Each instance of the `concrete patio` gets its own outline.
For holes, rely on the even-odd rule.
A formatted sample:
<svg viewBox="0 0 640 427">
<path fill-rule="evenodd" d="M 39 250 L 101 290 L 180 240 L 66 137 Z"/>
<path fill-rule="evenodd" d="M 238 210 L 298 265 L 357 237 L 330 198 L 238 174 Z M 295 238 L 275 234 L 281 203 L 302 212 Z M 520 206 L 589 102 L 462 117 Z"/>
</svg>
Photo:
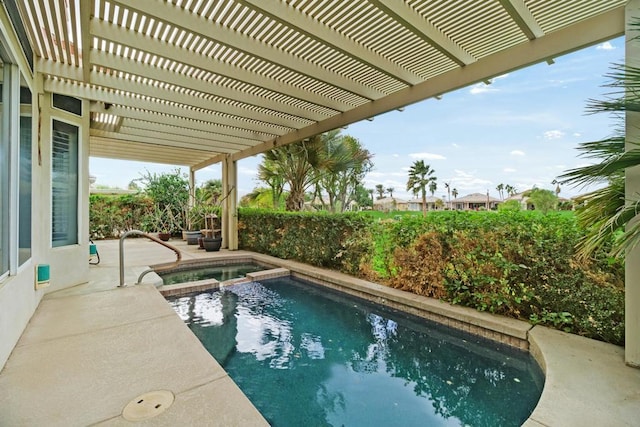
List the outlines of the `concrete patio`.
<svg viewBox="0 0 640 427">
<path fill-rule="evenodd" d="M 169 390 L 175 397 L 173 404 L 154 408 L 160 415 L 137 423 L 143 425 L 173 426 L 182 424 L 226 426 L 269 425 L 173 311 L 152 284 L 119 288 L 117 241 L 99 241 L 98 246 L 102 263 L 91 267 L 91 279 L 89 283 L 47 295 L 41 303 L 0 375 L 0 425 L 61 425 L 130 425 L 122 415 L 123 409 L 133 399 L 150 391 Z M 533 327 L 527 333 L 531 351 L 546 372 L 546 382 L 540 402 L 525 425 L 533 426 L 636 425 L 640 416 L 640 370 L 624 366 L 624 350 L 619 347 L 540 327 Z M 145 239 L 129 239 L 125 246 L 125 281 L 130 285 L 148 265 L 174 260 L 172 252 Z M 182 250 L 184 260 L 225 256 L 252 257 L 279 262 L 280 266 L 296 271 L 307 269 L 337 283 L 351 281 L 353 287 L 364 286 L 360 281 L 341 274 L 243 251 L 207 253 L 179 241 L 171 241 Z M 153 282 L 153 277 L 147 276 L 144 281 Z"/>
</svg>

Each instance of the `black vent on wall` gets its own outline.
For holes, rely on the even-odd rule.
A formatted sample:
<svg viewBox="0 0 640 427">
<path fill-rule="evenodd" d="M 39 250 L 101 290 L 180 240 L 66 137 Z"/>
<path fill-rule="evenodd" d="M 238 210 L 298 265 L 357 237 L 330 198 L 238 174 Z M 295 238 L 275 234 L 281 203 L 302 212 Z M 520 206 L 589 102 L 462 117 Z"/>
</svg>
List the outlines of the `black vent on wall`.
<svg viewBox="0 0 640 427">
<path fill-rule="evenodd" d="M 53 93 L 53 107 L 72 113 L 81 117 L 82 113 L 82 102 L 80 99 L 64 95 Z"/>
</svg>

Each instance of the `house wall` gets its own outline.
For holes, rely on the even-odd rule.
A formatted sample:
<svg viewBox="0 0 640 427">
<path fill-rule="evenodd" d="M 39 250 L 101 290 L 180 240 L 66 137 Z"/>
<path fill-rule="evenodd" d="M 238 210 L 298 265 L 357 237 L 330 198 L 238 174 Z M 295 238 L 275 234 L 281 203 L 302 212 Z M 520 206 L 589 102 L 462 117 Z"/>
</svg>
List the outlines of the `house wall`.
<svg viewBox="0 0 640 427">
<path fill-rule="evenodd" d="M 10 273 L 0 279 L 0 370 L 3 367 L 42 298 L 46 293 L 80 284 L 88 280 L 88 215 L 89 193 L 88 170 L 89 108 L 87 101 L 83 103 L 83 117 L 76 117 L 68 113 L 54 110 L 51 106 L 51 96 L 43 92 L 42 76 L 31 72 L 25 59 L 4 6 L 0 3 L 0 43 L 15 66 L 8 65 L 21 73 L 23 82 L 31 89 L 32 95 L 31 115 L 32 119 L 32 144 L 31 257 L 20 266 L 10 268 Z M 51 122 L 53 118 L 80 126 L 79 139 L 79 190 L 78 217 L 79 244 L 52 249 L 51 239 Z M 17 254 L 17 234 L 14 227 L 23 215 L 19 215 L 17 203 L 9 203 L 9 218 L 11 241 L 9 251 Z M 35 290 L 35 269 L 37 264 L 50 264 L 51 284 L 48 288 Z M 17 183 L 9 182 L 9 192 L 17 191 Z M 26 110 L 22 109 L 22 114 L 29 114 L 28 106 Z M 19 125 L 14 121 L 9 124 L 13 127 Z M 0 191 L 6 191 L 6 187 L 1 187 Z"/>
</svg>

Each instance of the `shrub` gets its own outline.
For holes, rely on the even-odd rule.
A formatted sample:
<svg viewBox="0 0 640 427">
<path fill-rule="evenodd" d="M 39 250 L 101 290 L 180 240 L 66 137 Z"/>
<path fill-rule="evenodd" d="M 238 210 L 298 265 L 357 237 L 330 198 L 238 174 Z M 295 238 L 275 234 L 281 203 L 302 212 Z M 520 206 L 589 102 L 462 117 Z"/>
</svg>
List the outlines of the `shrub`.
<svg viewBox="0 0 640 427">
<path fill-rule="evenodd" d="M 240 209 L 238 214 L 239 226 L 239 244 L 240 248 L 267 254 L 286 259 L 291 259 L 318 266 L 336 269 L 354 274 L 358 272 L 362 259 L 367 257 L 368 227 L 372 220 L 368 217 L 352 213 L 348 214 L 281 212 L 253 209 Z"/>
<path fill-rule="evenodd" d="M 92 194 L 90 197 L 89 220 L 89 232 L 92 239 L 114 238 L 120 236 L 123 232 L 135 229 L 140 229 L 144 231 L 150 231 L 151 218 L 154 206 L 151 199 L 143 195 L 110 195 Z"/>
</svg>

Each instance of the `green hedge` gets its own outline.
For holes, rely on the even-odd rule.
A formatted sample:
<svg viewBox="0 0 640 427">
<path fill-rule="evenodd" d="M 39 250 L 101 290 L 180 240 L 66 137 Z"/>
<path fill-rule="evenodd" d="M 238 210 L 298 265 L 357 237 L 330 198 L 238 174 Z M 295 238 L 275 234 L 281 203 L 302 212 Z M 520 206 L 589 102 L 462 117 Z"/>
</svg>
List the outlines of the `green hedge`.
<svg viewBox="0 0 640 427">
<path fill-rule="evenodd" d="M 517 318 L 617 344 L 624 343 L 624 271 L 622 263 L 606 257 L 604 250 L 593 260 L 581 260 L 576 257 L 574 247 L 583 234 L 571 213 L 541 214 L 533 212 L 433 212 L 425 218 L 419 216 L 400 216 L 395 219 L 373 220 L 371 216 L 356 214 L 320 214 L 241 210 L 239 216 L 241 248 L 338 270 L 419 294 L 431 296 L 481 310 Z"/>
<path fill-rule="evenodd" d="M 154 207 L 152 200 L 144 195 L 132 194 L 134 195 L 112 195 L 92 194 L 90 197 L 89 220 L 90 226 L 90 238 L 95 239 L 114 238 L 119 237 L 122 232 L 128 231 L 134 229 L 139 229 L 143 231 L 151 231 L 150 220 Z"/>
<path fill-rule="evenodd" d="M 240 248 L 270 255 L 285 259 L 291 259 L 317 266 L 340 270 L 349 273 L 356 274 L 362 262 L 362 257 L 369 254 L 367 243 L 370 239 L 367 235 L 371 228 L 372 219 L 358 214 L 304 213 L 280 212 L 244 208 L 239 210 L 239 244 Z"/>
</svg>

